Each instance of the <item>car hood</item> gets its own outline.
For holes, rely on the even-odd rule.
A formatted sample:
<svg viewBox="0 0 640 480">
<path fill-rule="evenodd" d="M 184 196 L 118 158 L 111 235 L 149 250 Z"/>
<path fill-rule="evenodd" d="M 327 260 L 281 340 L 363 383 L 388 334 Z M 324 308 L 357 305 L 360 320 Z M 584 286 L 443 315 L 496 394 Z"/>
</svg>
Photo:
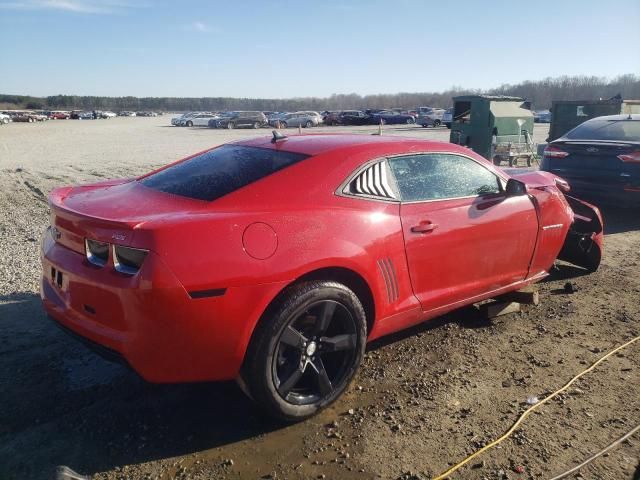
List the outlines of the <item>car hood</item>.
<svg viewBox="0 0 640 480">
<path fill-rule="evenodd" d="M 537 170 L 517 168 L 512 169 L 502 169 L 509 175 L 524 183 L 531 188 L 537 188 L 557 185 L 556 184 L 556 179 L 560 179 L 561 177 L 549 172 Z"/>
</svg>

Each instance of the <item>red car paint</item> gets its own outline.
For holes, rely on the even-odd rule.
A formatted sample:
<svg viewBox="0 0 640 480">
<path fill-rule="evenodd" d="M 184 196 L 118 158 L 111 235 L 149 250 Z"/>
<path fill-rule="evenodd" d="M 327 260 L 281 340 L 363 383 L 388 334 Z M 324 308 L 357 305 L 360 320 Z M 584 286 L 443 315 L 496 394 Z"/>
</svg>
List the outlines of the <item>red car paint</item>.
<svg viewBox="0 0 640 480">
<path fill-rule="evenodd" d="M 544 278 L 562 248 L 575 216 L 551 174 L 542 172 L 520 177 L 527 185 L 527 196 L 503 195 L 412 203 L 386 202 L 338 194 L 341 185 L 367 161 L 404 154 L 436 152 L 458 154 L 474 159 L 506 182 L 509 176 L 470 150 L 451 144 L 394 137 L 342 135 L 301 135 L 272 144 L 268 137 L 242 141 L 240 145 L 304 153 L 312 156 L 209 203 L 152 190 L 133 178 L 58 189 L 50 193 L 53 234 L 43 236 L 41 297 L 47 313 L 66 328 L 121 355 L 144 379 L 154 382 L 179 382 L 235 379 L 256 325 L 273 299 L 296 280 L 320 269 L 340 269 L 359 276 L 369 289 L 373 300 L 369 341 L 460 307 L 513 290 Z M 139 273 L 129 277 L 114 270 L 112 257 L 102 269 L 89 263 L 85 254 L 84 238 L 149 250 Z M 589 237 L 602 248 L 602 229 Z M 602 225 L 598 210 L 585 204 L 595 217 Z"/>
</svg>

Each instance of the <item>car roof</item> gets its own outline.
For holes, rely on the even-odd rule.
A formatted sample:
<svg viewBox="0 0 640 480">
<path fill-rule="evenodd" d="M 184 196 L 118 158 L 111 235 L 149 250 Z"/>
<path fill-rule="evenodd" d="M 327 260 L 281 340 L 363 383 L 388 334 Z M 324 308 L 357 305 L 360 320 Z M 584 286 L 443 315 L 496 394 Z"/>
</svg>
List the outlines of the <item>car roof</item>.
<svg viewBox="0 0 640 480">
<path fill-rule="evenodd" d="M 285 139 L 272 144 L 272 137 L 261 137 L 235 142 L 233 144 L 254 147 L 276 149 L 313 156 L 332 152 L 336 153 L 356 147 L 366 147 L 371 150 L 388 150 L 398 146 L 399 153 L 415 151 L 427 151 L 434 150 L 463 153 L 469 154 L 470 150 L 447 142 L 441 142 L 405 137 L 347 134 L 306 134 L 289 136 Z"/>
<path fill-rule="evenodd" d="M 640 114 L 615 114 L 617 115 L 612 115 L 596 117 L 586 121 L 600 120 L 617 121 L 625 120 L 640 121 Z"/>
</svg>

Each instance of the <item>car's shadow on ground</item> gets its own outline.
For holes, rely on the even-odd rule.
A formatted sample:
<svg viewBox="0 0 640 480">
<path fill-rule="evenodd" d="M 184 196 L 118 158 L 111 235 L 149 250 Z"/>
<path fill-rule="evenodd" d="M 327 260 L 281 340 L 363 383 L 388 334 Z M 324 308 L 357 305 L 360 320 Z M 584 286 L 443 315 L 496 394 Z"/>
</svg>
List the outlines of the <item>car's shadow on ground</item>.
<svg viewBox="0 0 640 480">
<path fill-rule="evenodd" d="M 473 329 L 477 329 L 490 328 L 492 324 L 491 320 L 481 313 L 479 309 L 473 306 L 468 306 L 456 310 L 428 321 L 423 322 L 404 330 L 392 334 L 376 340 L 367 345 L 367 350 L 375 350 L 417 335 L 441 328 L 446 325 L 456 323 L 464 328 Z"/>
<path fill-rule="evenodd" d="M 199 452 L 273 431 L 285 426 L 269 419 L 245 396 L 234 382 L 179 385 L 153 385 L 145 382 L 125 367 L 107 362 L 61 331 L 42 313 L 39 297 L 31 292 L 0 297 L 0 354 L 4 361 L 0 373 L 0 389 L 3 399 L 0 411 L 0 458 L 11 459 L 0 468 L 0 478 L 52 478 L 56 465 L 66 465 L 80 473 L 91 474 L 116 467 Z"/>
</svg>

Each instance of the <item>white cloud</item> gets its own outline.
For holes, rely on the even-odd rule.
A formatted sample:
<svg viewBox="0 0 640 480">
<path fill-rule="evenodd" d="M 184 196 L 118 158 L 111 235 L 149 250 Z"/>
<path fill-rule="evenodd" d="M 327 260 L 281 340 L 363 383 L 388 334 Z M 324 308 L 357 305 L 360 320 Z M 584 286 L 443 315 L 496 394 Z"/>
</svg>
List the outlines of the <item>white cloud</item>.
<svg viewBox="0 0 640 480">
<path fill-rule="evenodd" d="M 189 27 L 190 30 L 201 33 L 208 33 L 212 31 L 212 30 L 209 26 L 204 23 L 199 21 L 194 21 Z"/>
<path fill-rule="evenodd" d="M 129 8 L 144 6 L 140 3 L 116 0 L 20 0 L 22 1 L 0 2 L 0 8 L 18 10 L 54 10 L 87 14 L 111 14 L 120 13 Z"/>
</svg>

